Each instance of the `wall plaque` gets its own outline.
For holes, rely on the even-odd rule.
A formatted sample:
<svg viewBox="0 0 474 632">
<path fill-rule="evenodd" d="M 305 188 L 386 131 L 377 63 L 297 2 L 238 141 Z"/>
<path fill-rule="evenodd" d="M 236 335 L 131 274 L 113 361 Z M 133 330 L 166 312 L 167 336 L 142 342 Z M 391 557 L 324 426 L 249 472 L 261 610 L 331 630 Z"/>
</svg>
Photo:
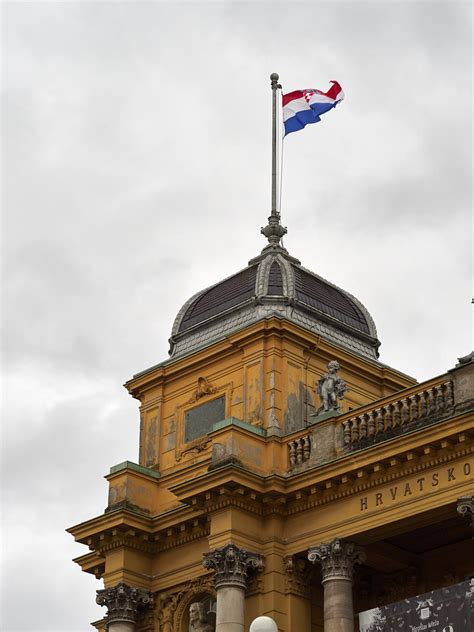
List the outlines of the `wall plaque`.
<svg viewBox="0 0 474 632">
<path fill-rule="evenodd" d="M 212 430 L 213 424 L 224 419 L 225 419 L 225 395 L 207 402 L 188 410 L 185 414 L 185 437 L 184 439 L 186 443 L 205 435 Z"/>
</svg>

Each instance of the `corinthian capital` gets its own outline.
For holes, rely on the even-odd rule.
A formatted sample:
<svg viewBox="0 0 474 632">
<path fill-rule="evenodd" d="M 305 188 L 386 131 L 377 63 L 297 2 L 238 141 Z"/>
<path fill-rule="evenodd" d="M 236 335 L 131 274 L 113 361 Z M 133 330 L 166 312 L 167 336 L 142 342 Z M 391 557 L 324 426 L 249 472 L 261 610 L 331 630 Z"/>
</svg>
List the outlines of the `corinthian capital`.
<svg viewBox="0 0 474 632">
<path fill-rule="evenodd" d="M 153 600 L 151 594 L 147 591 L 140 589 L 131 587 L 122 582 L 115 586 L 97 591 L 96 601 L 99 605 L 107 607 L 106 624 L 113 622 L 124 621 L 135 623 L 140 612 L 151 605 Z"/>
<path fill-rule="evenodd" d="M 474 495 L 472 496 L 468 496 L 459 498 L 457 502 L 457 509 L 458 513 L 466 517 L 470 517 L 471 525 L 474 529 Z"/>
<path fill-rule="evenodd" d="M 363 550 L 354 543 L 340 539 L 336 539 L 328 544 L 321 544 L 320 546 L 309 549 L 308 556 L 309 561 L 313 563 L 320 563 L 323 577 L 322 582 L 335 579 L 342 579 L 352 581 L 353 567 L 355 563 L 361 563 L 365 561 L 366 556 Z"/>
<path fill-rule="evenodd" d="M 216 588 L 225 585 L 230 585 L 239 586 L 245 588 L 248 572 L 250 570 L 261 570 L 263 567 L 263 559 L 261 555 L 244 550 L 239 548 L 233 544 L 229 544 L 223 547 L 204 554 L 203 559 L 203 564 L 206 568 L 215 570 L 215 584 Z"/>
</svg>

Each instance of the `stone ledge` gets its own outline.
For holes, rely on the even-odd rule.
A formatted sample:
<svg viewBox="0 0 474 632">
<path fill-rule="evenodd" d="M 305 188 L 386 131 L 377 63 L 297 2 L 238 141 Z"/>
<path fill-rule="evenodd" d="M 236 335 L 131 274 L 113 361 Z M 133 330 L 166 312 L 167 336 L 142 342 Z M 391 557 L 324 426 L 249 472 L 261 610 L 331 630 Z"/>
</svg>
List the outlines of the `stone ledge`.
<svg viewBox="0 0 474 632">
<path fill-rule="evenodd" d="M 340 416 L 343 414 L 341 411 L 333 410 L 328 410 L 330 411 L 323 412 L 319 414 L 314 414 L 310 415 L 310 421 L 308 425 L 312 426 L 316 424 L 325 420 L 335 418 Z"/>
<path fill-rule="evenodd" d="M 121 463 L 111 467 L 109 475 L 115 474 L 122 471 L 127 469 L 143 474 L 152 478 L 159 479 L 162 475 L 158 472 L 149 468 L 145 467 L 130 461 L 125 461 Z"/>
<path fill-rule="evenodd" d="M 214 423 L 212 428 L 212 432 L 214 432 L 230 426 L 235 426 L 241 428 L 250 432 L 257 435 L 264 437 L 267 435 L 267 431 L 264 429 L 256 426 L 244 421 L 240 420 L 236 418 L 231 417 L 215 423 Z"/>
</svg>

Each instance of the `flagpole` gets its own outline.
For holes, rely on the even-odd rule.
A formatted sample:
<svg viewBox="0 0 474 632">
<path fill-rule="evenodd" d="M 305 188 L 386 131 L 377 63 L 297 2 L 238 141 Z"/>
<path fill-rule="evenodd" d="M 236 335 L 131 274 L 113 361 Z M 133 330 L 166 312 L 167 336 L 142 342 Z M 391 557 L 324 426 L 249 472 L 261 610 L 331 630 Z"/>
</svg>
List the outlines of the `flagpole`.
<svg viewBox="0 0 474 632">
<path fill-rule="evenodd" d="M 272 97 L 272 198 L 271 215 L 279 217 L 278 190 L 279 164 L 279 145 L 278 132 L 277 109 L 277 90 L 282 87 L 278 84 L 279 76 L 277 73 L 272 73 L 270 77 L 271 81 Z"/>
<path fill-rule="evenodd" d="M 279 124 L 281 107 L 277 105 L 277 94 L 281 87 L 278 81 L 280 76 L 276 73 L 270 74 L 272 94 L 272 182 L 271 205 L 271 213 L 268 219 L 268 225 L 261 229 L 261 233 L 267 237 L 269 244 L 262 252 L 283 248 L 280 243 L 281 238 L 287 233 L 287 229 L 280 225 L 279 190 L 280 168 L 280 139 L 278 138 L 280 125 Z"/>
</svg>

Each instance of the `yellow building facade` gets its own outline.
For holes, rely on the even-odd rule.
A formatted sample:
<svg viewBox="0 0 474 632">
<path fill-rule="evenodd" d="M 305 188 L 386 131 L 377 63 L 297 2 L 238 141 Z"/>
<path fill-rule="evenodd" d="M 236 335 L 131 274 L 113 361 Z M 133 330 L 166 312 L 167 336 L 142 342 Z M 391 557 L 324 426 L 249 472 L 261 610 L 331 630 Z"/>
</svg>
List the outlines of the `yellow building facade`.
<svg viewBox="0 0 474 632">
<path fill-rule="evenodd" d="M 472 537 L 474 364 L 471 356 L 462 357 L 452 369 L 421 384 L 378 361 L 378 336 L 370 314 L 356 298 L 306 269 L 280 245 L 277 231 L 267 230 L 269 245 L 241 271 L 192 297 L 181 309 L 173 326 L 169 359 L 134 376 L 125 386 L 140 405 L 140 463 L 125 462 L 110 468 L 108 506 L 103 514 L 68 530 L 89 552 L 75 560 L 83 570 L 104 581 L 96 600 L 106 608 L 104 619 L 93 624 L 99 630 L 113 632 L 244 632 L 260 614 L 272 617 L 282 632 L 350 632 L 360 629 L 357 613 L 467 580 L 474 572 L 474 550 Z M 328 410 L 321 410 L 323 384 L 327 384 L 328 364 L 335 361 L 346 389 Z"/>
</svg>

